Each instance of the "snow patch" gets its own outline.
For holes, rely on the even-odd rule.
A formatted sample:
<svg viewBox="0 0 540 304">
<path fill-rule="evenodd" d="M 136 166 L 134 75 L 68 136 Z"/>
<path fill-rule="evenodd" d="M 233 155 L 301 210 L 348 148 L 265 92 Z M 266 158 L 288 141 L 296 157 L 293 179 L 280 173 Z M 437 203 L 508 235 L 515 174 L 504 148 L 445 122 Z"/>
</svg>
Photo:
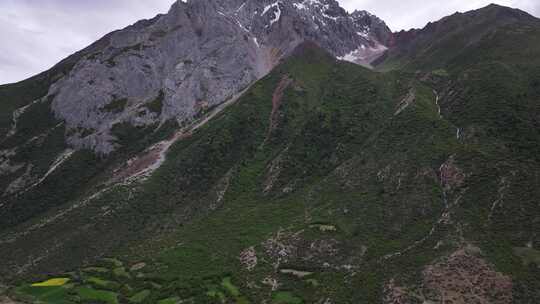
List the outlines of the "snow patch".
<svg viewBox="0 0 540 304">
<path fill-rule="evenodd" d="M 266 26 L 267 28 L 272 26 L 275 22 L 279 21 L 281 16 L 281 11 L 280 4 L 282 4 L 278 1 L 274 3 L 266 6 L 261 14 L 261 16 L 264 16 L 269 10 L 273 9 L 277 10 L 274 13 L 274 17 L 271 21 L 270 19 L 270 24 Z"/>
<path fill-rule="evenodd" d="M 327 14 L 324 12 L 322 12 L 322 16 L 327 19 L 330 19 L 336 22 L 338 22 L 336 21 L 340 18 L 338 17 L 331 16 Z"/>
<path fill-rule="evenodd" d="M 323 7 L 323 5 L 320 1 L 316 0 L 305 0 L 298 3 L 293 3 L 293 6 L 297 9 L 304 10 L 308 10 L 310 6 L 313 7 Z M 328 8 L 328 5 L 324 5 L 325 8 Z"/>
<path fill-rule="evenodd" d="M 358 50 L 355 50 L 349 53 L 344 55 L 345 56 L 338 57 L 339 60 L 341 60 L 356 63 L 356 61 L 359 57 L 358 54 Z"/>
<path fill-rule="evenodd" d="M 369 32 L 366 30 L 362 31 L 364 32 L 357 32 L 357 36 L 358 35 L 364 38 L 368 39 L 369 37 Z"/>
<path fill-rule="evenodd" d="M 241 29 L 248 33 L 252 33 L 244 26 L 243 26 L 239 20 L 235 19 L 236 22 Z"/>
<path fill-rule="evenodd" d="M 340 57 L 337 57 L 337 59 L 354 63 L 358 64 L 361 63 L 369 63 L 380 56 L 388 48 L 381 44 L 377 44 L 373 47 L 362 44 L 356 49 Z"/>
<path fill-rule="evenodd" d="M 247 1 L 243 3 L 236 11 L 236 12 L 240 12 L 244 7 L 246 5 Z"/>
<path fill-rule="evenodd" d="M 279 2 L 275 2 L 275 3 L 268 5 L 264 8 L 262 14 L 261 12 L 261 16 L 263 16 L 271 9 L 277 6 L 279 6 Z"/>
<path fill-rule="evenodd" d="M 303 10 L 307 10 L 308 8 L 302 3 L 294 3 L 293 5 L 296 9 Z"/>
</svg>

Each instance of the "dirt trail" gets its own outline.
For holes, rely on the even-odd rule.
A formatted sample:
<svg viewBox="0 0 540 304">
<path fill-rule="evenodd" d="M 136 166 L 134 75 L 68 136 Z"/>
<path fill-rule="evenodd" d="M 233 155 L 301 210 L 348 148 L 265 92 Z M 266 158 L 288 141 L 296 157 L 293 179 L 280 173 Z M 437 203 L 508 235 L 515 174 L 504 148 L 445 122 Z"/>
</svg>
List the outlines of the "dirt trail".
<svg viewBox="0 0 540 304">
<path fill-rule="evenodd" d="M 218 106 L 203 118 L 188 127 L 178 131 L 169 139 L 160 142 L 147 149 L 143 155 L 135 157 L 127 162 L 126 166 L 117 170 L 114 177 L 111 181 L 111 183 L 118 183 L 116 182 L 129 183 L 134 182 L 142 179 L 143 180 L 151 176 L 165 162 L 167 153 L 174 144 L 180 140 L 190 137 L 193 133 L 195 131 L 204 126 L 212 119 L 219 114 L 226 108 L 237 101 L 249 88 L 249 87 L 234 96 L 226 102 Z"/>
<path fill-rule="evenodd" d="M 394 116 L 396 116 L 403 112 L 404 110 L 416 101 L 416 95 L 415 88 L 411 87 L 408 92 L 406 96 L 400 101 L 394 114 Z"/>
</svg>

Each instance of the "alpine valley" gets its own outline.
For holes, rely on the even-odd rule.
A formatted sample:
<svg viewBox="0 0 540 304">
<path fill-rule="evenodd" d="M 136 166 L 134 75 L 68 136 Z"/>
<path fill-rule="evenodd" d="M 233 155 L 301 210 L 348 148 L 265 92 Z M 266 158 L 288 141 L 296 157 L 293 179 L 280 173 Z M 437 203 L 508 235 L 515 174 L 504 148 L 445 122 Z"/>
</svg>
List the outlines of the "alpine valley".
<svg viewBox="0 0 540 304">
<path fill-rule="evenodd" d="M 366 11 L 347 12 L 334 0 L 178 0 L 167 13 L 111 33 L 43 73 L 21 82 L 0 86 L 0 304 L 29 303 L 68 304 L 86 303 L 129 304 L 231 303 L 304 304 L 378 303 L 393 304 L 539 304 L 540 298 L 540 20 L 518 9 L 492 5 L 473 11 L 451 15 L 418 29 L 393 33 L 382 20 Z"/>
</svg>

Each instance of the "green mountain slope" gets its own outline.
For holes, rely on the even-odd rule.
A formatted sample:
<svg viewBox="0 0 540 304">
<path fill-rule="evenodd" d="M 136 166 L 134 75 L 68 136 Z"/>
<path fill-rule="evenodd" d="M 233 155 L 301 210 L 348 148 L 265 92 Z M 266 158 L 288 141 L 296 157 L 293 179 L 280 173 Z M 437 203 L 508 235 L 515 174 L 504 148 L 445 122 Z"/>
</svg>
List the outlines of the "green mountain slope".
<svg viewBox="0 0 540 304">
<path fill-rule="evenodd" d="M 536 303 L 540 297 L 539 241 L 540 221 L 540 150 L 540 111 L 538 83 L 540 44 L 540 26 L 536 20 L 520 14 L 500 22 L 507 9 L 491 6 L 474 13 L 474 23 L 452 33 L 458 41 L 470 39 L 471 30 L 476 28 L 474 42 L 464 49 L 455 43 L 431 41 L 431 48 L 418 58 L 392 56 L 399 49 L 391 49 L 381 67 L 400 67 L 381 73 L 336 60 L 314 45 L 305 43 L 288 59 L 224 110 L 211 112 L 207 124 L 187 126 L 175 135 L 178 139 L 167 152 L 163 164 L 146 179 L 123 179 L 130 172 L 119 164 L 134 156 L 132 164 L 145 159 L 141 150 L 171 135 L 174 128 L 165 126 L 158 131 L 119 126 L 125 149 L 106 160 L 83 153 L 73 167 L 57 172 L 59 180 L 82 181 L 77 191 L 18 219 L 7 219 L 6 214 L 24 214 L 25 210 L 3 214 L 0 236 L 0 276 L 13 286 L 9 295 L 19 300 L 64 303 L 449 303 Z M 51 278 L 70 278 L 70 282 L 46 281 L 43 288 L 28 283 Z M 444 19 L 447 24 L 463 24 L 461 14 Z M 444 55 L 448 44 L 460 49 Z M 57 188 L 50 184 L 42 184 L 42 192 Z M 30 206 L 43 195 L 23 202 Z"/>
<path fill-rule="evenodd" d="M 526 53 L 528 48 L 537 46 L 533 43 L 519 44 L 519 34 L 534 37 L 529 33 L 520 31 L 532 31 L 538 27 L 540 20 L 520 10 L 493 4 L 480 9 L 463 13 L 457 13 L 432 23 L 421 29 L 416 29 L 395 33 L 393 45 L 385 55 L 376 62 L 378 68 L 384 70 L 396 68 L 407 69 L 413 71 L 417 69 L 434 69 L 443 68 L 453 64 L 453 60 L 465 57 L 472 52 L 481 55 L 485 53 L 495 52 L 497 56 L 505 56 L 505 60 L 522 60 L 526 58 L 514 55 Z M 508 37 L 494 48 L 487 48 L 483 44 L 488 40 L 493 40 L 493 35 L 512 34 L 513 29 L 518 30 L 512 37 Z M 471 56 L 469 62 L 476 62 Z M 508 52 L 513 48 L 515 53 Z"/>
<path fill-rule="evenodd" d="M 0 230 L 7 229 L 37 216 L 74 198 L 86 189 L 88 182 L 107 165 L 107 161 L 87 151 L 71 151 L 66 142 L 66 131 L 64 122 L 55 117 L 51 109 L 52 98 L 46 98 L 51 85 L 70 72 L 78 61 L 83 57 L 102 49 L 110 37 L 110 33 L 86 48 L 63 60 L 49 70 L 21 82 L 0 86 L 0 207 Z M 117 154 L 126 154 L 125 150 Z M 63 160 L 62 156 L 69 156 Z"/>
</svg>

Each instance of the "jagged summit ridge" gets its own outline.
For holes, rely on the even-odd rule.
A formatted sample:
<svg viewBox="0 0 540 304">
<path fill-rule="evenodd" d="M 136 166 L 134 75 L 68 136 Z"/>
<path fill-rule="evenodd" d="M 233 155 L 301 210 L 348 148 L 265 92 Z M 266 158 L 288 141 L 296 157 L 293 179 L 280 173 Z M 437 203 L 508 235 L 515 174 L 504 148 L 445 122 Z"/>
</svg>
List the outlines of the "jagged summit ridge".
<svg viewBox="0 0 540 304">
<path fill-rule="evenodd" d="M 135 126 L 150 126 L 174 120 L 181 124 L 190 121 L 194 116 L 208 108 L 222 103 L 268 73 L 276 64 L 302 42 L 308 40 L 313 41 L 337 58 L 367 65 L 384 51 L 391 32 L 381 20 L 370 14 L 357 12 L 350 14 L 334 0 L 299 0 L 291 1 L 243 0 L 221 1 L 199 0 L 179 1 L 174 3 L 168 13 L 109 34 L 102 42 L 99 48 L 94 47 L 74 65 L 73 69 L 50 87 L 49 94 L 42 100 L 52 100 L 52 108 L 57 118 L 66 122 L 68 132 L 67 141 L 73 148 L 88 148 L 100 153 L 108 154 L 116 149 L 115 138 L 111 131 L 115 125 L 125 123 Z M 160 111 L 150 111 L 148 105 L 157 100 L 162 103 Z"/>
</svg>

